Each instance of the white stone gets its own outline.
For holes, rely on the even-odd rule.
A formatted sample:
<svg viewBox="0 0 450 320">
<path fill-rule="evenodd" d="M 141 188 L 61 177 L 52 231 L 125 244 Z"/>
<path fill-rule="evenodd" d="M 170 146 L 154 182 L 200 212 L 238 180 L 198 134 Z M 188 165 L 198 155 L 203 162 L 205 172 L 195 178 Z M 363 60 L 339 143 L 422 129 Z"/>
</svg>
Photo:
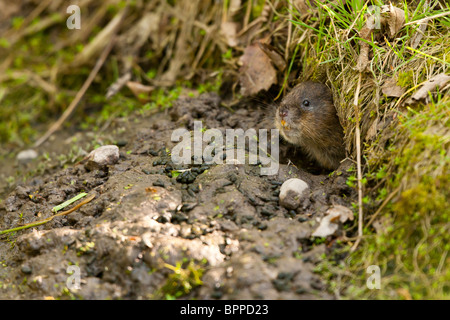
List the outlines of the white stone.
<svg viewBox="0 0 450 320">
<path fill-rule="evenodd" d="M 30 149 L 26 150 L 24 150 L 18 153 L 17 157 L 18 162 L 22 163 L 26 163 L 38 157 L 38 153 L 34 150 Z"/>
<path fill-rule="evenodd" d="M 98 148 L 92 151 L 88 156 L 88 162 L 89 166 L 95 165 L 101 167 L 108 165 L 112 165 L 118 162 L 120 154 L 119 153 L 119 149 L 117 146 L 113 145 L 107 145 Z"/>
<path fill-rule="evenodd" d="M 302 200 L 307 194 L 309 190 L 309 185 L 304 181 L 300 179 L 296 178 L 291 178 L 284 182 L 281 187 L 279 196 L 280 200 L 280 205 L 288 209 L 294 209 L 298 208 Z"/>
</svg>

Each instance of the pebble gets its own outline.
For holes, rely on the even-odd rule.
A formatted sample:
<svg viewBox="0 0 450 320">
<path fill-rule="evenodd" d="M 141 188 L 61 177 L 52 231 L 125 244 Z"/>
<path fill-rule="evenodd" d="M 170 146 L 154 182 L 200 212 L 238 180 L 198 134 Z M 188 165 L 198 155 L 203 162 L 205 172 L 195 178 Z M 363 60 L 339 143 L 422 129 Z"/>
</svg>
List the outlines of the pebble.
<svg viewBox="0 0 450 320">
<path fill-rule="evenodd" d="M 165 188 L 165 186 L 164 182 L 159 179 L 157 179 L 154 183 L 153 181 L 153 186 L 156 186 Z"/>
<path fill-rule="evenodd" d="M 107 146 L 102 146 L 92 151 L 88 156 L 88 161 L 85 167 L 90 170 L 98 169 L 105 166 L 110 165 L 116 164 L 118 161 L 120 156 L 119 152 L 119 148 L 115 145 L 105 145 Z"/>
<path fill-rule="evenodd" d="M 122 140 L 120 140 L 116 142 L 116 145 L 119 147 L 123 147 L 127 145 L 128 141 Z"/>
<path fill-rule="evenodd" d="M 29 162 L 38 157 L 38 153 L 35 150 L 29 149 L 28 150 L 24 150 L 18 153 L 17 157 L 16 158 L 18 162 L 24 164 Z"/>
<path fill-rule="evenodd" d="M 308 184 L 304 181 L 300 179 L 296 178 L 291 178 L 284 182 L 280 189 L 280 193 L 279 197 L 280 205 L 288 209 L 293 210 L 297 209 L 308 194 L 309 188 Z"/>
<path fill-rule="evenodd" d="M 198 205 L 196 204 L 198 203 L 184 203 L 181 208 L 181 211 L 185 213 L 191 210 Z"/>
<path fill-rule="evenodd" d="M 23 265 L 22 265 L 21 269 L 22 273 L 26 274 L 30 274 L 32 273 L 32 269 L 29 265 L 25 264 Z"/>
</svg>

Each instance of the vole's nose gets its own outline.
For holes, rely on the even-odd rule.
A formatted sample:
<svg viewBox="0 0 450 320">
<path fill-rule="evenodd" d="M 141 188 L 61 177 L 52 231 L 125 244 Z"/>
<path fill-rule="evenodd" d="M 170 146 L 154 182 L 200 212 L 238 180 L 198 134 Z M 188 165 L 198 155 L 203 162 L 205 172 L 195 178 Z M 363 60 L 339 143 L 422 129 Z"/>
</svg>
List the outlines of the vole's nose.
<svg viewBox="0 0 450 320">
<path fill-rule="evenodd" d="M 286 109 L 282 109 L 282 107 L 279 111 L 279 115 L 282 119 L 283 118 L 287 117 L 288 113 Z"/>
</svg>

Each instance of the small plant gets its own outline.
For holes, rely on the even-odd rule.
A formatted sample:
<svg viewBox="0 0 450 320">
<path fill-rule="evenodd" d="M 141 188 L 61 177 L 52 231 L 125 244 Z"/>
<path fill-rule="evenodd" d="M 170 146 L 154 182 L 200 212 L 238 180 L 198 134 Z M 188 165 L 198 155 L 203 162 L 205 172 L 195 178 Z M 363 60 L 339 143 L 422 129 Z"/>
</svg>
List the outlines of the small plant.
<svg viewBox="0 0 450 320">
<path fill-rule="evenodd" d="M 201 278 L 203 275 L 204 271 L 203 267 L 196 264 L 192 261 L 177 262 L 175 267 L 167 263 L 164 264 L 165 267 L 173 271 L 169 276 L 166 282 L 159 291 L 156 295 L 158 300 L 162 298 L 169 300 L 176 299 L 189 294 L 194 289 L 199 286 L 203 284 Z"/>
</svg>

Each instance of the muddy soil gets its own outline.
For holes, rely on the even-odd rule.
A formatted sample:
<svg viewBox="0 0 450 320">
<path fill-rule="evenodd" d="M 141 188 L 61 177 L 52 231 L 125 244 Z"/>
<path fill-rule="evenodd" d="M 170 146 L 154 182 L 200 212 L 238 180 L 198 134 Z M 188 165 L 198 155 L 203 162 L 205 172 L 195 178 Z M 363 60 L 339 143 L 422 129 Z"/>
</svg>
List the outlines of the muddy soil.
<svg viewBox="0 0 450 320">
<path fill-rule="evenodd" d="M 325 255 L 332 255 L 335 242 L 330 239 L 319 244 L 311 236 L 325 212 L 333 203 L 348 206 L 353 191 L 345 184 L 347 176 L 345 164 L 333 175 L 319 170 L 314 164 L 307 161 L 300 151 L 281 143 L 280 167 L 277 175 L 261 176 L 259 165 L 238 164 L 174 166 L 168 153 L 176 143 L 170 141 L 173 130 L 184 127 L 192 131 L 194 120 L 201 120 L 204 127 L 224 130 L 228 128 L 273 128 L 268 115 L 273 111 L 251 101 L 243 101 L 231 109 L 222 105 L 216 94 L 205 94 L 197 98 L 180 98 L 171 109 L 149 116 L 137 116 L 113 120 L 104 134 L 104 139 L 118 142 L 121 156 L 117 164 L 89 171 L 83 163 L 65 167 L 55 166 L 17 186 L 5 195 L 0 205 L 0 231 L 51 216 L 53 207 L 83 192 L 97 195 L 95 199 L 68 215 L 56 218 L 45 225 L 0 236 L 0 299 L 78 298 L 83 299 L 158 299 L 176 296 L 185 299 L 328 299 L 335 298 L 315 269 Z M 286 179 L 299 177 L 310 185 L 310 194 L 297 210 L 288 210 L 280 206 L 278 196 L 281 185 Z M 189 278 L 194 289 L 183 287 L 186 282 L 175 282 L 173 268 L 177 268 L 201 276 L 202 284 Z M 80 267 L 81 289 L 67 290 L 68 266 Z M 54 140 L 43 145 L 38 153 L 53 149 Z M 175 171 L 190 169 L 176 176 Z"/>
</svg>

